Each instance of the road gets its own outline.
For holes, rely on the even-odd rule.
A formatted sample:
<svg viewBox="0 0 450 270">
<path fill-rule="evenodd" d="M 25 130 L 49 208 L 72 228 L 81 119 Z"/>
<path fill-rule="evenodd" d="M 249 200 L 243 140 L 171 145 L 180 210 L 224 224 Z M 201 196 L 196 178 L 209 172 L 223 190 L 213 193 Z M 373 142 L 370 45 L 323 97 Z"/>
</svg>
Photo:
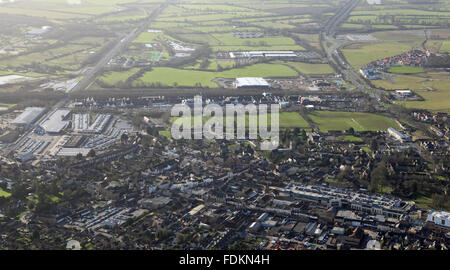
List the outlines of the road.
<svg viewBox="0 0 450 270">
<path fill-rule="evenodd" d="M 97 75 L 110 60 L 125 48 L 127 48 L 131 42 L 139 36 L 142 32 L 146 30 L 149 24 L 163 9 L 167 7 L 167 3 L 164 3 L 158 8 L 154 10 L 140 26 L 116 42 L 118 43 L 114 46 L 111 50 L 104 54 L 100 60 L 92 67 L 86 68 L 82 75 L 82 79 L 71 89 L 67 91 L 69 93 L 78 91 L 85 90 L 94 82 Z"/>
<path fill-rule="evenodd" d="M 334 36 L 336 27 L 346 19 L 351 12 L 360 2 L 360 0 L 349 0 L 346 4 L 339 9 L 336 13 L 327 23 L 323 29 L 322 32 L 323 41 L 332 44 L 328 47 L 327 54 L 328 61 L 335 64 L 340 70 L 340 72 L 346 80 L 350 81 L 358 90 L 367 89 L 372 89 L 364 80 L 363 81 L 351 66 L 342 58 L 338 52 L 339 49 L 343 47 L 347 43 L 336 40 Z"/>
<path fill-rule="evenodd" d="M 131 32 L 118 41 L 116 45 L 109 51 L 103 55 L 101 59 L 92 67 L 86 68 L 82 75 L 83 77 L 72 89 L 68 90 L 69 93 L 84 90 L 91 84 L 95 81 L 97 75 L 109 61 L 123 49 L 127 47 L 135 38 L 147 28 L 149 24 L 163 9 L 167 7 L 167 3 L 163 3 L 159 8 L 155 9 L 139 27 L 135 29 Z M 69 101 L 69 97 L 65 97 L 49 109 L 41 118 L 36 121 L 36 123 L 39 123 L 45 119 L 54 110 L 58 108 L 62 107 Z M 5 151 L 8 156 L 13 150 L 14 152 L 15 147 L 24 141 L 34 129 L 32 128 L 22 134 L 15 143 L 9 145 L 8 149 Z"/>
</svg>

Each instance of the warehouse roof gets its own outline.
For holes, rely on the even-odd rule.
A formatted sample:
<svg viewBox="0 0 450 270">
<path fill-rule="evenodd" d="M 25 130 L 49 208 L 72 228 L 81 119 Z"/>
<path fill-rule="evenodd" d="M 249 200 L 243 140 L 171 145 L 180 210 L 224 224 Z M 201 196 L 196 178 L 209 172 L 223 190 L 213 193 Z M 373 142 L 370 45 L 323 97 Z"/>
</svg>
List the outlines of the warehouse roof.
<svg viewBox="0 0 450 270">
<path fill-rule="evenodd" d="M 69 122 L 70 121 L 64 121 L 63 118 L 67 116 L 70 112 L 70 110 L 66 109 L 60 109 L 56 110 L 40 124 L 41 128 L 45 130 L 45 132 L 54 133 L 58 133 L 60 132 L 68 126 Z"/>
<path fill-rule="evenodd" d="M 242 87 L 261 86 L 268 87 L 270 86 L 268 82 L 265 79 L 256 77 L 244 77 L 240 78 L 236 78 L 236 82 L 235 83 L 236 87 Z"/>
<path fill-rule="evenodd" d="M 32 123 L 37 120 L 38 117 L 44 112 L 45 108 L 37 107 L 29 107 L 25 109 L 23 113 L 18 116 L 17 118 L 12 121 L 12 124 L 21 125 L 28 125 Z"/>
</svg>

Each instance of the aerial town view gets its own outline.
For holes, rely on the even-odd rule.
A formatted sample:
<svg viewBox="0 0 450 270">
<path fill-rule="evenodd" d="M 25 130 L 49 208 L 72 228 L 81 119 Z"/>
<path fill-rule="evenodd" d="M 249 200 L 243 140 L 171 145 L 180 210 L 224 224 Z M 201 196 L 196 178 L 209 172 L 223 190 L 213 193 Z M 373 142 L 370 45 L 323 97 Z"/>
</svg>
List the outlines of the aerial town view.
<svg viewBox="0 0 450 270">
<path fill-rule="evenodd" d="M 190 257 L 188 251 L 213 251 L 292 252 L 333 250 L 349 252 L 359 250 L 448 250 L 450 246 L 450 0 L 0 0 L 0 250 L 182 250 L 185 257 L 175 259 L 177 264 L 204 264 L 211 267 L 219 261 Z M 269 264 L 269 257 L 253 256 L 244 258 L 250 264 Z M 232 255 L 220 258 L 221 264 L 243 264 Z"/>
</svg>

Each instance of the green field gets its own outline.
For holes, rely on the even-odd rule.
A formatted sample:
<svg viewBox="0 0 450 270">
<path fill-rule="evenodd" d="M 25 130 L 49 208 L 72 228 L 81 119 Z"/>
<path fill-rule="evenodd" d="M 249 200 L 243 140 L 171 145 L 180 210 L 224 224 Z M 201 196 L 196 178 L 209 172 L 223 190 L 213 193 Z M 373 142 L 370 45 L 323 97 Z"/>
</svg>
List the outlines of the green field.
<svg viewBox="0 0 450 270">
<path fill-rule="evenodd" d="M 410 50 L 411 46 L 399 43 L 377 43 L 375 44 L 365 45 L 349 46 L 342 50 L 343 53 L 348 62 L 355 68 L 360 68 L 365 65 L 372 61 L 392 56 L 397 55 Z"/>
<path fill-rule="evenodd" d="M 309 128 L 309 125 L 298 112 L 279 112 L 279 128 Z M 272 125 L 271 124 L 271 113 L 266 114 L 268 126 Z M 245 117 L 245 124 L 247 128 L 249 125 L 249 117 L 247 114 Z M 226 126 L 228 118 L 224 115 L 223 121 L 223 125 Z M 171 117 L 170 122 L 172 123 L 181 117 Z M 203 124 L 212 117 L 202 117 Z M 193 125 L 196 117 L 199 121 L 200 116 L 191 118 L 191 124 Z M 233 122 L 237 122 L 238 118 L 233 116 L 234 120 Z M 168 133 L 161 134 L 165 136 Z M 258 116 L 258 124 L 259 122 L 259 114 Z"/>
<path fill-rule="evenodd" d="M 344 135 L 346 136 L 342 136 L 338 137 L 339 139 L 350 142 L 362 142 L 364 141 L 360 138 L 355 136 L 349 135 Z"/>
<path fill-rule="evenodd" d="M 442 45 L 440 49 L 441 52 L 450 52 L 450 41 L 446 40 L 448 41 L 443 41 Z"/>
<path fill-rule="evenodd" d="M 385 116 L 377 114 L 364 113 L 354 112 L 345 112 L 323 111 L 314 111 L 309 114 L 309 116 L 313 122 L 317 124 L 321 132 L 326 132 L 332 130 L 340 131 L 347 130 L 352 127 L 356 131 L 384 131 L 391 127 L 395 128 L 399 128 L 398 124 L 397 124 L 391 119 Z"/>
<path fill-rule="evenodd" d="M 213 88 L 218 86 L 212 79 L 217 78 L 257 77 L 294 77 L 298 75 L 295 71 L 288 67 L 283 65 L 271 64 L 255 64 L 255 65 L 218 72 L 187 70 L 164 67 L 153 68 L 155 69 L 146 73 L 140 78 L 135 81 L 133 85 L 137 87 L 143 87 L 158 83 L 164 86 L 186 86 L 190 87 L 199 86 L 199 84 L 204 87 L 209 87 Z"/>
<path fill-rule="evenodd" d="M 391 67 L 387 70 L 391 73 L 404 74 L 415 74 L 424 72 L 424 69 L 420 67 L 406 66 L 393 66 L 395 67 Z"/>
<path fill-rule="evenodd" d="M 117 83 L 126 81 L 128 78 L 134 74 L 139 71 L 139 68 L 133 68 L 131 69 L 126 71 L 116 72 L 111 72 L 113 71 L 107 72 L 100 77 L 98 79 L 109 85 L 112 85 L 117 84 Z"/>
<path fill-rule="evenodd" d="M 11 193 L 7 192 L 2 189 L 0 189 L 0 197 L 5 197 L 6 198 L 11 196 Z"/>
<path fill-rule="evenodd" d="M 304 74 L 330 74 L 335 73 L 333 69 L 330 65 L 326 64 L 315 64 L 299 62 L 285 62 L 285 64 L 292 67 L 300 72 Z"/>
<path fill-rule="evenodd" d="M 450 98 L 450 79 L 443 79 L 439 80 L 431 81 L 423 83 L 425 86 L 430 87 L 435 91 L 418 91 L 417 93 L 425 99 L 425 101 L 417 101 L 399 102 L 409 108 L 413 108 L 424 109 L 429 110 L 435 112 L 445 112 L 450 113 L 450 106 L 449 102 Z"/>
</svg>

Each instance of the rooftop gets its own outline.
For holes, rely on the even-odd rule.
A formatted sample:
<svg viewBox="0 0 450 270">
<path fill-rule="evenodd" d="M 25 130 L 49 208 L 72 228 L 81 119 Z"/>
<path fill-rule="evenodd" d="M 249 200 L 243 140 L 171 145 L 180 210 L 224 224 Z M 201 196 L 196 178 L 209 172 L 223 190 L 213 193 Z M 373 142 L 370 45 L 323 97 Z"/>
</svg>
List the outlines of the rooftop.
<svg viewBox="0 0 450 270">
<path fill-rule="evenodd" d="M 19 124 L 27 125 L 32 123 L 44 112 L 45 108 L 37 107 L 29 107 L 25 109 L 23 113 L 18 116 L 17 118 L 12 121 L 12 124 Z"/>
</svg>

